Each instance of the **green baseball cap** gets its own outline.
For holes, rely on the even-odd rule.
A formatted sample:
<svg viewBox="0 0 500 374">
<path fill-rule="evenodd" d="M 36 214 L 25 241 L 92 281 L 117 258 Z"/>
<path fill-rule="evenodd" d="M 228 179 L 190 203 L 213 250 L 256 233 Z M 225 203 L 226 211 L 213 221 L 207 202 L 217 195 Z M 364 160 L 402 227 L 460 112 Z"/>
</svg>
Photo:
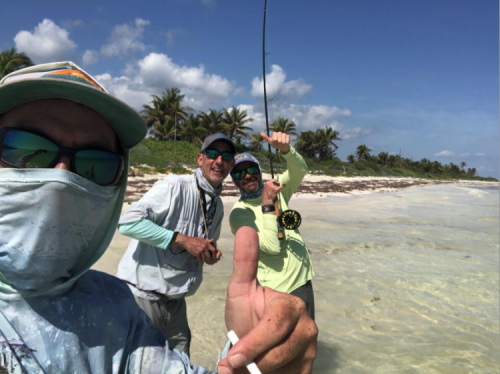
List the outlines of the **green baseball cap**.
<svg viewBox="0 0 500 374">
<path fill-rule="evenodd" d="M 0 115 L 14 108 L 32 101 L 55 98 L 71 100 L 82 104 L 92 109 L 98 113 L 111 125 L 124 148 L 129 149 L 136 145 L 145 137 L 147 130 L 144 120 L 133 108 L 110 94 L 91 76 L 72 62 L 58 62 L 37 65 L 19 70 L 5 76 L 0 82 Z"/>
</svg>

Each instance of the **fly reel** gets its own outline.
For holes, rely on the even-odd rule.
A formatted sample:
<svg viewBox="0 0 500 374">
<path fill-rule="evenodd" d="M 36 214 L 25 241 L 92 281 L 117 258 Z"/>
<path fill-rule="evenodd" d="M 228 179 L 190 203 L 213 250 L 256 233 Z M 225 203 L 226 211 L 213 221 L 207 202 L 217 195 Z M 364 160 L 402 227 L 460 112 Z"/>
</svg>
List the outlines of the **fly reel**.
<svg viewBox="0 0 500 374">
<path fill-rule="evenodd" d="M 300 226 L 301 222 L 301 216 L 297 211 L 293 210 L 285 210 L 278 218 L 278 224 L 282 227 L 288 230 L 294 230 L 298 228 Z"/>
</svg>

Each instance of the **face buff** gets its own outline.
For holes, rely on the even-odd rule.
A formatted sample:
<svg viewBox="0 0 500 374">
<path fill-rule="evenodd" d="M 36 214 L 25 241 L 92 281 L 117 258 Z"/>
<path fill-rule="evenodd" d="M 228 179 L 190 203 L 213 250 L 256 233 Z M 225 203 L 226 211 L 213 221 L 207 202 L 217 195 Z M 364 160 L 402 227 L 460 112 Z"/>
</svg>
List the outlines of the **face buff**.
<svg viewBox="0 0 500 374">
<path fill-rule="evenodd" d="M 99 186 L 77 175 L 64 170 L 54 169 L 0 169 L 0 291 L 5 294 L 36 295 L 53 289 L 75 279 L 82 274 L 96 262 L 105 250 L 114 234 L 121 204 L 116 214 L 120 186 Z"/>
</svg>

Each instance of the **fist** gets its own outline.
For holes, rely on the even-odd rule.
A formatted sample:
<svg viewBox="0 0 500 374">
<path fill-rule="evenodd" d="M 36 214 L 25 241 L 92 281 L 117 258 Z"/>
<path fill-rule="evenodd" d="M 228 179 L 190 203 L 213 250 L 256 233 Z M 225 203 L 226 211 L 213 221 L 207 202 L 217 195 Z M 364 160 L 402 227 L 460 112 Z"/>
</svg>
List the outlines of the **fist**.
<svg viewBox="0 0 500 374">
<path fill-rule="evenodd" d="M 262 205 L 266 205 L 273 204 L 277 199 L 279 192 L 286 186 L 280 184 L 276 179 L 272 179 L 265 183 L 265 184 L 262 196 Z"/>
<path fill-rule="evenodd" d="M 290 136 L 284 133 L 279 132 L 275 132 L 273 133 L 271 138 L 270 138 L 263 132 L 259 134 L 265 139 L 263 140 L 267 141 L 270 145 L 270 146 L 280 151 L 284 154 L 288 153 L 290 149 Z"/>
</svg>

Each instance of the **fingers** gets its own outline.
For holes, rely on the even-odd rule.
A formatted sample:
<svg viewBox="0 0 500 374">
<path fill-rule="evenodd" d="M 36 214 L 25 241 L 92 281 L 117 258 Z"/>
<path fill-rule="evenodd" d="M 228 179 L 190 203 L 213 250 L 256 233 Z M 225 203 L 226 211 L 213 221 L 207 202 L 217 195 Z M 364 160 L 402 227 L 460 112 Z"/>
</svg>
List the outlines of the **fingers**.
<svg viewBox="0 0 500 374">
<path fill-rule="evenodd" d="M 303 302 L 299 299 L 293 296 L 264 288 L 266 292 L 266 308 L 265 313 L 258 324 L 231 349 L 228 355 L 228 362 L 234 367 L 241 367 L 233 360 L 239 353 L 245 357 L 246 362 L 254 360 L 263 373 L 272 372 L 277 374 L 306 373 L 311 373 L 312 363 L 316 357 L 318 328 L 315 323 L 308 315 Z"/>
<path fill-rule="evenodd" d="M 249 227 L 242 227 L 236 232 L 235 240 L 233 262 L 233 272 L 230 283 L 248 283 L 256 280 L 258 261 L 258 236 L 256 231 Z"/>
<path fill-rule="evenodd" d="M 265 141 L 270 142 L 271 140 L 267 135 L 266 133 L 262 132 L 260 134 L 262 138 L 264 138 Z"/>
</svg>

